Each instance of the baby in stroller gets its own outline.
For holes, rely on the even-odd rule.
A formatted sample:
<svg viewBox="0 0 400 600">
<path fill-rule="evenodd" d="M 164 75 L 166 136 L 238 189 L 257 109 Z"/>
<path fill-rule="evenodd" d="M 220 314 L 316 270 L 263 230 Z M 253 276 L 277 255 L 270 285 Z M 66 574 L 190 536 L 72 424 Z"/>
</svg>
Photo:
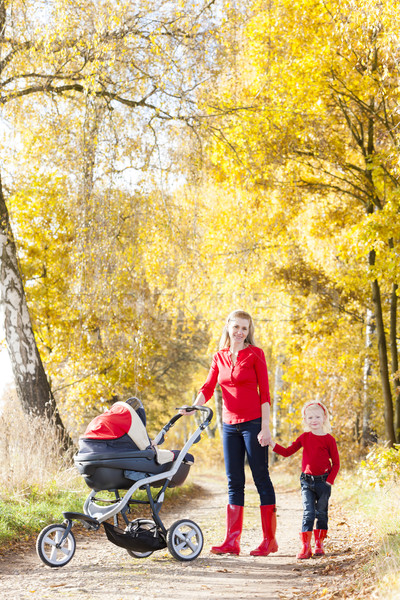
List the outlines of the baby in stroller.
<svg viewBox="0 0 400 600">
<path fill-rule="evenodd" d="M 109 541 L 126 549 L 129 554 L 137 558 L 147 557 L 156 550 L 167 547 L 174 558 L 184 561 L 192 560 L 200 554 L 203 544 L 203 536 L 200 528 L 192 521 L 185 519 L 177 521 L 167 530 L 159 515 L 164 499 L 166 487 L 182 486 L 195 459 L 188 452 L 191 446 L 199 441 L 201 432 L 209 425 L 214 413 L 207 407 L 191 407 L 187 410 L 203 412 L 203 420 L 179 452 L 157 448 L 164 442 L 164 436 L 182 415 L 178 413 L 165 425 L 152 442 L 146 432 L 146 415 L 140 399 L 133 397 L 124 402 L 117 402 L 109 410 L 92 420 L 79 442 L 79 451 L 74 458 L 75 465 L 92 491 L 86 499 L 82 513 L 63 512 L 64 523 L 47 526 L 39 535 L 36 544 L 38 555 L 45 564 L 52 567 L 64 566 L 73 558 L 76 545 L 71 529 L 75 520 L 81 522 L 87 529 L 96 530 L 103 524 Z M 137 518 L 130 521 L 131 506 L 147 504 L 152 512 L 152 519 Z M 101 491 L 111 492 L 114 497 L 105 499 L 98 496 Z M 147 500 L 137 498 L 137 490 L 146 490 Z M 153 498 L 151 488 L 161 488 Z M 119 519 L 123 521 L 124 529 L 120 527 Z M 120 496 L 120 490 L 127 490 L 124 495 Z M 113 518 L 113 525 L 108 521 Z"/>
<path fill-rule="evenodd" d="M 94 418 L 88 425 L 84 434 L 79 441 L 79 453 L 112 453 L 116 450 L 130 450 L 141 451 L 152 449 L 155 453 L 155 461 L 161 465 L 173 461 L 176 455 L 173 451 L 157 448 L 151 441 L 146 430 L 146 414 L 142 403 L 137 397 L 132 397 L 123 402 L 118 401 L 108 410 Z M 183 462 L 193 463 L 193 457 L 187 455 Z"/>
</svg>

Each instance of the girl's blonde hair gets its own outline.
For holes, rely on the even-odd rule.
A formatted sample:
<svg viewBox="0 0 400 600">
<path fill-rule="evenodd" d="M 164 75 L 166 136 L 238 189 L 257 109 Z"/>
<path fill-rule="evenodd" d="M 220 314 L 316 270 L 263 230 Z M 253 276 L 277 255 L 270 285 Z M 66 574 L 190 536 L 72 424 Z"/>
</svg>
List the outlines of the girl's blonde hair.
<svg viewBox="0 0 400 600">
<path fill-rule="evenodd" d="M 330 433 L 332 430 L 330 422 L 330 418 L 328 410 L 325 405 L 321 402 L 317 400 L 313 400 L 308 402 L 303 406 L 302 411 L 303 425 L 305 431 L 310 431 L 310 427 L 306 424 L 305 419 L 305 415 L 308 408 L 315 407 L 319 407 L 323 412 L 325 418 L 323 424 L 323 431 L 326 433 Z"/>
<path fill-rule="evenodd" d="M 238 318 L 245 319 L 249 321 L 249 330 L 246 338 L 245 343 L 251 345 L 255 345 L 254 334 L 254 326 L 252 318 L 249 313 L 242 310 L 236 310 L 231 312 L 228 317 L 222 333 L 219 345 L 219 349 L 225 348 L 230 346 L 230 339 L 228 331 L 229 323 L 233 320 Z"/>
</svg>

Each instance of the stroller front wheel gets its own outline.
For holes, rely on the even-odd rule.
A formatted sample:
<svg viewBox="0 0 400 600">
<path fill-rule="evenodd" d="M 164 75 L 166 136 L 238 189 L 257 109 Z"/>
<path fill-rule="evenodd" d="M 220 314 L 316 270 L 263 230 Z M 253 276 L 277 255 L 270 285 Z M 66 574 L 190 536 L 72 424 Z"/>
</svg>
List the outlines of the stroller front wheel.
<svg viewBox="0 0 400 600">
<path fill-rule="evenodd" d="M 202 550 L 204 541 L 202 532 L 199 526 L 191 520 L 183 519 L 182 520 L 176 521 L 169 529 L 167 533 L 167 546 L 169 551 L 174 558 L 181 561 L 191 561 L 198 557 Z"/>
<path fill-rule="evenodd" d="M 61 542 L 67 528 L 66 524 L 54 524 L 48 526 L 42 530 L 37 539 L 36 546 L 37 553 L 39 557 L 47 566 L 54 567 L 61 567 L 66 565 L 74 556 L 76 545 L 75 539 L 73 533 L 69 530 L 67 537 Z"/>
</svg>

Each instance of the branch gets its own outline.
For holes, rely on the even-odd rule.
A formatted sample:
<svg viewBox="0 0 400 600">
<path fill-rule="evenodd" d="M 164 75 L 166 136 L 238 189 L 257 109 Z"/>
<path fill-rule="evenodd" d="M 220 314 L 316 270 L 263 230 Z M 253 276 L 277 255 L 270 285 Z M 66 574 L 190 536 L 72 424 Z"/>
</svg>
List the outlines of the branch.
<svg viewBox="0 0 400 600">
<path fill-rule="evenodd" d="M 28 41 L 22 43 L 15 46 L 4 59 L 0 61 L 0 73 L 2 73 L 4 69 L 15 55 L 16 54 L 20 51 L 27 49 L 29 49 L 33 46 L 32 42 Z M 0 4 L 0 8 L 1 10 L 1 6 Z M 1 27 L 1 22 L 0 25 Z"/>
<path fill-rule="evenodd" d="M 314 182 L 308 182 L 305 180 L 298 180 L 305 186 L 318 188 L 319 187 L 325 187 L 351 196 L 362 202 L 365 207 L 369 203 L 365 196 L 370 200 L 370 195 L 367 190 L 355 184 L 355 183 L 337 175 L 320 166 L 306 162 L 307 166 L 326 175 L 351 187 L 355 191 L 341 187 L 332 183 Z M 347 164 L 345 165 L 358 171 L 365 177 L 365 172 L 355 165 Z M 302 151 L 295 151 L 296 154 L 302 155 Z M 314 158 L 318 160 L 318 156 Z"/>
<path fill-rule="evenodd" d="M 28 95 L 43 92 L 60 95 L 70 91 L 74 91 L 80 93 L 86 93 L 90 94 L 90 91 L 81 84 L 77 83 L 66 84 L 59 86 L 53 86 L 49 83 L 31 86 L 19 91 L 11 93 L 7 96 L 0 97 L 0 104 L 4 104 L 14 99 Z M 98 97 L 104 97 L 113 100 L 130 107 L 145 106 L 162 113 L 170 118 L 173 118 L 167 113 L 159 109 L 154 105 L 147 103 L 147 99 L 158 89 L 155 87 L 144 97 L 140 100 L 133 100 L 126 98 L 124 98 L 116 93 L 105 91 L 97 91 L 92 94 Z"/>
<path fill-rule="evenodd" d="M 346 85 L 342 79 L 337 76 L 333 71 L 332 76 L 336 81 L 342 85 L 343 89 L 341 91 L 333 86 L 335 85 L 330 85 L 330 89 L 336 93 L 353 101 L 366 113 L 373 117 L 385 127 L 394 142 L 396 147 L 399 145 L 397 140 L 393 137 L 392 130 L 397 127 L 393 122 L 391 127 L 387 113 L 385 101 L 385 97 L 381 97 L 378 107 L 374 108 L 370 106 L 360 98 Z M 382 106 L 385 117 L 380 116 L 379 111 Z"/>
</svg>

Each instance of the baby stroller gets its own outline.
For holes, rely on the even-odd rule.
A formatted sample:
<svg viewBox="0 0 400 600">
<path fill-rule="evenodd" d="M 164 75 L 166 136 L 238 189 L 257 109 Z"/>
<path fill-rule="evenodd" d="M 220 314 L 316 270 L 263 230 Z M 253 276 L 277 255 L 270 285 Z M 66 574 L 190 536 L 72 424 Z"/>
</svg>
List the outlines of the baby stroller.
<svg viewBox="0 0 400 600">
<path fill-rule="evenodd" d="M 91 490 L 84 504 L 83 513 L 63 512 L 64 523 L 49 525 L 42 530 L 37 539 L 36 546 L 38 556 L 49 567 L 64 567 L 74 556 L 76 544 L 72 529 L 75 520 L 89 530 L 97 530 L 103 525 L 109 542 L 126 549 L 133 558 L 146 558 L 155 551 L 167 547 L 172 556 L 179 561 L 191 561 L 198 557 L 203 548 L 203 535 L 199 525 L 186 518 L 174 522 L 167 530 L 159 515 L 167 488 L 179 486 L 185 481 L 194 459 L 188 451 L 192 445 L 200 440 L 201 432 L 210 424 L 213 414 L 209 407 L 196 407 L 183 407 L 189 412 L 201 414 L 202 421 L 180 451 L 163 450 L 155 447 L 163 444 L 165 435 L 182 416 L 179 412 L 165 425 L 151 444 L 144 424 L 138 416 L 134 423 L 135 444 L 139 449 L 110 448 L 100 442 L 91 446 L 86 440 L 80 440 L 80 449 L 74 458 L 75 465 Z M 149 505 L 153 519 L 138 518 L 129 519 L 133 505 Z M 138 499 L 138 490 L 145 490 L 148 500 Z M 107 498 L 101 498 L 100 492 L 111 492 Z M 152 488 L 160 489 L 153 498 Z M 120 495 L 122 489 L 125 493 Z"/>
</svg>

